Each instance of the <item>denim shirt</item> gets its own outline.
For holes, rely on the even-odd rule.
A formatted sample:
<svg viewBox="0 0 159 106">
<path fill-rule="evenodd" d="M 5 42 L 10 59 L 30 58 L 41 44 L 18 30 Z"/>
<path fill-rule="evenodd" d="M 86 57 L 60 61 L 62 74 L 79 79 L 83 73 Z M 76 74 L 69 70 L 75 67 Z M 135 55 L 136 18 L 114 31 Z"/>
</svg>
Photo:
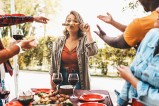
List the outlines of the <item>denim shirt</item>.
<svg viewBox="0 0 159 106">
<path fill-rule="evenodd" d="M 134 75 L 135 77 L 139 79 L 139 81 L 137 84 L 137 89 L 134 89 L 132 85 L 128 82 L 126 81 L 124 85 L 120 94 L 117 99 L 117 102 L 119 106 L 125 106 L 125 103 L 132 99 L 132 98 L 136 98 L 140 100 L 140 101 L 144 103 L 148 106 L 159 106 L 159 54 L 154 55 L 155 50 L 156 48 L 159 44 L 159 29 L 157 28 L 153 28 L 155 29 L 152 29 L 147 33 L 145 37 L 142 41 L 138 49 L 135 57 L 131 65 L 130 64 L 130 69 Z"/>
</svg>

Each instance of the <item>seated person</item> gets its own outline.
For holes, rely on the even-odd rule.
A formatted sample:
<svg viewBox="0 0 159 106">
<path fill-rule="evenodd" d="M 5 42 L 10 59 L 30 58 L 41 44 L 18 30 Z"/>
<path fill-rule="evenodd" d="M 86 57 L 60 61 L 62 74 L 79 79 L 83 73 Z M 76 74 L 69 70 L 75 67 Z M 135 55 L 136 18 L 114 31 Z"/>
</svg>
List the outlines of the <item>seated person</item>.
<svg viewBox="0 0 159 106">
<path fill-rule="evenodd" d="M 157 20 L 154 25 L 156 28 L 151 29 L 146 35 L 142 42 L 141 43 L 138 49 L 135 57 L 130 67 L 130 68 L 126 66 L 121 66 L 117 67 L 117 69 L 122 78 L 124 78 L 126 81 L 120 94 L 118 95 L 117 102 L 119 106 L 126 106 L 129 100 L 133 99 L 131 98 L 136 98 L 140 100 L 142 102 L 146 104 L 146 106 L 158 106 L 159 104 L 159 61 L 159 19 L 159 15 L 157 19 Z M 159 8 L 156 9 L 158 13 L 159 14 Z"/>
</svg>

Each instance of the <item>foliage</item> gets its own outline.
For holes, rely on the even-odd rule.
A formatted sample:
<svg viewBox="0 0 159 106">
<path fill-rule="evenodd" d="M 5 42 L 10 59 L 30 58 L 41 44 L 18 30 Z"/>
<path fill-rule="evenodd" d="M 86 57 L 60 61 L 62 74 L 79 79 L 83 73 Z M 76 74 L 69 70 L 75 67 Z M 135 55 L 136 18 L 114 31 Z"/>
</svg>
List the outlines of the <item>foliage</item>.
<svg viewBox="0 0 159 106">
<path fill-rule="evenodd" d="M 15 13 L 19 13 L 24 14 L 28 16 L 36 16 L 40 15 L 45 16 L 53 17 L 53 16 L 56 12 L 56 8 L 57 9 L 59 4 L 59 0 L 15 0 Z M 31 23 L 25 23 L 23 24 L 16 25 L 16 27 L 22 29 L 24 33 L 24 36 L 26 36 L 30 33 L 28 32 L 34 29 Z M 0 9 L 3 9 L 4 13 L 9 14 L 11 13 L 10 8 L 11 5 L 10 4 L 11 0 L 4 0 L 0 3 L 2 3 L 2 7 Z M 3 36 L 3 37 L 8 35 L 11 36 L 11 27 L 3 27 L 5 28 L 1 28 L 1 32 Z"/>
<path fill-rule="evenodd" d="M 127 8 L 128 10 L 128 8 L 133 10 L 139 6 L 139 1 L 138 0 L 128 1 L 130 0 L 126 0 L 124 1 L 128 4 L 124 7 L 123 6 L 123 10 L 124 12 Z"/>
<path fill-rule="evenodd" d="M 38 38 L 38 42 L 39 42 L 37 47 L 33 49 L 27 51 L 18 55 L 18 62 L 20 69 L 25 69 L 29 66 L 33 66 L 31 67 L 37 66 L 41 66 L 43 65 L 42 60 L 43 62 L 44 57 L 46 57 L 46 60 L 49 66 L 50 62 L 51 54 L 52 48 L 51 50 L 52 44 L 52 42 L 55 41 L 56 38 L 53 36 L 44 36 L 42 37 L 39 39 Z M 10 37 L 5 37 L 3 38 L 2 39 L 2 43 L 3 43 L 5 48 L 9 47 L 7 46 L 10 45 L 10 42 L 12 42 L 12 38 Z M 26 37 L 25 39 L 31 39 L 35 37 L 32 36 L 28 36 L 30 37 Z M 11 62 L 13 61 L 12 57 L 11 60 L 10 58 Z"/>
<path fill-rule="evenodd" d="M 23 69 L 29 66 L 41 66 L 44 64 L 42 63 L 45 56 L 46 59 L 49 66 L 50 63 L 51 53 L 51 46 L 53 45 L 51 45 L 53 41 L 55 41 L 56 38 L 52 36 L 45 36 L 41 37 L 38 41 L 39 42 L 37 47 L 36 48 L 23 53 L 19 55 L 19 59 L 20 69 Z"/>
<path fill-rule="evenodd" d="M 94 67 L 102 69 L 102 73 L 105 75 L 107 75 L 108 71 L 108 66 L 115 66 L 115 67 L 122 64 L 125 65 L 129 65 L 131 62 L 135 54 L 135 50 L 133 49 L 122 50 L 113 48 L 108 46 L 106 44 L 104 49 L 99 49 L 99 50 L 98 54 L 92 57 L 90 57 L 90 67 Z M 51 48 L 52 40 L 53 42 L 56 38 L 52 36 L 46 36 L 45 33 L 46 29 L 47 29 L 45 25 L 44 28 L 44 36 L 39 39 L 38 38 L 39 43 L 37 47 L 38 48 L 33 49 L 23 53 L 24 54 L 19 54 L 19 63 L 20 69 L 25 69 L 29 66 L 40 66 L 45 63 L 43 63 L 44 58 L 46 58 L 48 65 L 50 64 Z M 56 10 L 60 1 L 58 0 L 15 0 L 15 13 L 21 13 L 30 16 L 42 15 L 48 17 L 53 17 L 53 16 L 56 12 Z M 26 39 L 29 39 L 34 38 L 34 33 L 31 33 L 32 37 L 30 35 L 30 31 L 33 32 L 34 32 L 35 26 L 34 26 L 30 23 L 26 23 L 22 24 L 16 25 L 16 27 L 22 29 L 24 33 Z M 8 43 L 11 39 L 11 27 L 2 27 L 1 30 L 1 32 L 4 38 L 3 37 L 3 42 L 6 47 L 9 43 Z M 123 11 L 124 11 L 128 8 L 133 10 L 139 6 L 139 4 L 138 0 L 128 1 L 130 0 L 124 0 L 128 3 L 126 7 L 123 7 Z M 0 8 L 1 9 L 3 9 L 5 13 L 11 13 L 10 10 L 10 0 L 4 0 L 0 2 L 3 4 Z M 7 37 L 5 36 L 10 35 Z"/>
<path fill-rule="evenodd" d="M 97 68 L 102 69 L 102 73 L 105 75 L 107 75 L 108 71 L 108 66 L 113 66 L 115 67 L 119 65 L 126 65 L 126 66 L 130 64 L 131 63 L 134 56 L 136 52 L 133 48 L 131 49 L 118 49 L 111 47 L 107 45 L 104 46 L 107 46 L 103 49 L 99 49 L 98 54 L 90 58 L 90 67 L 94 67 Z"/>
<path fill-rule="evenodd" d="M 107 45 L 106 44 L 104 49 L 99 49 L 98 54 L 94 56 L 90 57 L 89 62 L 91 68 L 97 68 L 102 69 L 102 74 L 107 75 L 108 71 L 108 66 L 115 66 L 115 67 L 122 64 L 123 65 L 129 65 L 132 61 L 136 52 L 133 48 L 131 49 L 127 49 L 123 50 L 114 48 Z M 44 36 L 40 38 L 39 37 L 38 42 L 39 42 L 37 47 L 34 49 L 30 50 L 18 55 L 19 60 L 18 61 L 20 69 L 26 69 L 29 67 L 33 67 L 33 68 L 37 66 L 41 66 L 44 64 L 43 61 L 43 60 L 45 56 L 48 67 L 50 65 L 50 61 L 52 49 L 51 50 L 52 44 L 52 42 L 56 40 L 56 37 L 50 36 Z M 7 47 L 11 41 L 12 40 L 11 37 L 5 37 L 1 39 L 5 47 Z M 30 39 L 35 38 L 32 36 L 28 36 L 30 37 L 26 37 L 25 39 Z"/>
</svg>

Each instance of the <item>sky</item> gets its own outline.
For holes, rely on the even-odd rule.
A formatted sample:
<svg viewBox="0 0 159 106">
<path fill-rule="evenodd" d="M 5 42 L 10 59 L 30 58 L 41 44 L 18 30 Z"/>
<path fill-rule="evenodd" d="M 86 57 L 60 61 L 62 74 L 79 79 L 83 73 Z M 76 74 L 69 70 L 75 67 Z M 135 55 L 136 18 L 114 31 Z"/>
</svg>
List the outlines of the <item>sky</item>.
<svg viewBox="0 0 159 106">
<path fill-rule="evenodd" d="M 122 34 L 122 32 L 121 32 L 110 25 L 105 23 L 97 18 L 97 15 L 105 15 L 108 11 L 113 17 L 113 19 L 121 23 L 126 25 L 130 23 L 133 19 L 139 17 L 144 16 L 143 9 L 142 7 L 139 7 L 139 10 L 135 11 L 135 12 L 131 10 L 127 9 L 126 11 L 122 12 L 123 7 L 127 5 L 127 2 L 124 0 L 60 0 L 61 2 L 56 14 L 54 18 L 53 16 L 53 21 L 50 20 L 48 24 L 47 25 L 48 28 L 47 35 L 61 36 L 64 28 L 65 27 L 61 24 L 65 22 L 66 15 L 67 16 L 71 10 L 74 10 L 80 13 L 80 14 L 83 18 L 84 22 L 89 24 L 90 25 L 93 38 L 97 41 L 100 47 L 103 47 L 103 43 L 105 43 L 92 31 L 98 30 L 96 26 L 97 24 L 106 32 L 108 36 L 117 36 Z"/>
<path fill-rule="evenodd" d="M 107 11 L 108 12 L 113 16 L 113 19 L 123 24 L 127 25 L 135 18 L 141 17 L 145 15 L 144 11 L 143 13 L 143 9 L 140 5 L 135 11 L 128 9 L 125 11 L 121 10 L 127 5 L 128 7 L 128 2 L 133 1 L 133 0 L 58 0 L 59 1 L 60 1 L 60 4 L 56 10 L 57 10 L 56 14 L 53 15 L 55 16 L 49 17 L 50 20 L 47 25 L 46 23 L 47 31 L 46 35 L 61 36 L 63 35 L 63 32 L 64 26 L 61 24 L 65 22 L 66 15 L 67 16 L 71 10 L 75 10 L 75 11 L 79 12 L 83 19 L 86 24 L 87 22 L 90 26 L 93 38 L 97 43 L 99 47 L 100 48 L 104 47 L 104 42 L 92 31 L 98 31 L 98 29 L 96 26 L 97 24 L 105 31 L 108 36 L 117 36 L 122 34 L 122 32 L 121 32 L 112 26 L 108 24 L 105 23 L 97 18 L 97 15 L 106 15 Z M 35 22 L 33 25 L 37 26 L 37 30 L 35 30 L 35 34 L 40 37 L 44 35 L 43 24 L 40 24 Z M 53 2 L 56 1 L 56 0 L 52 0 Z"/>
</svg>

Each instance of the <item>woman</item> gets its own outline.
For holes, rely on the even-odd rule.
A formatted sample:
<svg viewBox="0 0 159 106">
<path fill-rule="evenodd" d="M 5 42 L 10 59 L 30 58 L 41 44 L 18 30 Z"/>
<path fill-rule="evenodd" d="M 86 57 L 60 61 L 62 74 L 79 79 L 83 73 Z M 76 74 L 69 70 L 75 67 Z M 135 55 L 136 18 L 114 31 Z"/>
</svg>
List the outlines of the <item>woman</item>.
<svg viewBox="0 0 159 106">
<path fill-rule="evenodd" d="M 52 53 L 52 61 L 50 73 L 50 81 L 52 89 L 55 89 L 55 85 L 52 80 L 52 76 L 53 72 L 57 72 L 59 71 L 62 73 L 63 77 L 63 81 L 61 85 L 64 85 L 69 84 L 68 81 L 68 74 L 74 72 L 78 73 L 79 77 L 79 81 L 77 85 L 76 84 L 76 89 L 90 89 L 90 83 L 88 69 L 88 57 L 97 54 L 97 46 L 95 42 L 94 42 L 91 34 L 90 27 L 89 25 L 84 23 L 82 18 L 79 13 L 78 13 L 75 11 L 71 11 L 66 18 L 65 23 L 62 25 L 66 26 L 64 32 L 64 36 L 58 38 L 58 39 L 55 43 Z"/>
<path fill-rule="evenodd" d="M 117 67 L 118 70 L 122 78 L 126 80 L 126 81 L 120 94 L 118 97 L 117 102 L 119 106 L 126 106 L 127 102 L 133 98 L 136 98 L 147 106 L 158 106 L 159 104 L 159 61 L 159 18 L 159 8 L 156 9 L 156 10 L 158 14 L 158 17 L 154 25 L 155 27 L 148 32 L 145 37 L 142 41 L 138 49 L 135 57 L 130 67 L 122 66 Z"/>
</svg>

